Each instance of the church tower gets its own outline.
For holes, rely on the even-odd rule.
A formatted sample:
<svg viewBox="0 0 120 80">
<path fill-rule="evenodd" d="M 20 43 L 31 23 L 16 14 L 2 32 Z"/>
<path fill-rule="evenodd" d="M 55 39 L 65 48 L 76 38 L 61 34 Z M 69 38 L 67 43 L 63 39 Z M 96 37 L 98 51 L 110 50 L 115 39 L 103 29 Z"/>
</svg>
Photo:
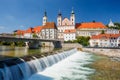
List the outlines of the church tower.
<svg viewBox="0 0 120 80">
<path fill-rule="evenodd" d="M 59 11 L 57 19 L 57 26 L 61 26 L 62 24 L 62 15 L 60 11 Z"/>
<path fill-rule="evenodd" d="M 115 27 L 115 26 L 111 19 L 110 20 L 110 21 L 108 25 L 110 27 Z"/>
<path fill-rule="evenodd" d="M 73 8 L 72 10 L 70 18 L 71 24 L 71 25 L 75 25 L 75 14 Z"/>
<path fill-rule="evenodd" d="M 43 18 L 43 25 L 45 25 L 47 21 L 47 12 L 45 10 Z"/>
</svg>

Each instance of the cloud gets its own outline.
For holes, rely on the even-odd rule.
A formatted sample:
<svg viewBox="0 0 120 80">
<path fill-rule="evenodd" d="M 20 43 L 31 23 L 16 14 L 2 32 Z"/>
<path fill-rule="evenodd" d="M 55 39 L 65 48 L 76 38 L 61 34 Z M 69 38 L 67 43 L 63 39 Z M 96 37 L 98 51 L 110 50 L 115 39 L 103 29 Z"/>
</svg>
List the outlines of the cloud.
<svg viewBox="0 0 120 80">
<path fill-rule="evenodd" d="M 22 28 L 26 27 L 24 25 L 20 25 L 21 29 Z"/>
<path fill-rule="evenodd" d="M 5 29 L 5 27 L 4 26 L 0 26 L 0 29 Z"/>
<path fill-rule="evenodd" d="M 15 20 L 15 17 L 11 15 L 7 15 L 5 18 L 8 20 L 13 21 Z"/>
</svg>

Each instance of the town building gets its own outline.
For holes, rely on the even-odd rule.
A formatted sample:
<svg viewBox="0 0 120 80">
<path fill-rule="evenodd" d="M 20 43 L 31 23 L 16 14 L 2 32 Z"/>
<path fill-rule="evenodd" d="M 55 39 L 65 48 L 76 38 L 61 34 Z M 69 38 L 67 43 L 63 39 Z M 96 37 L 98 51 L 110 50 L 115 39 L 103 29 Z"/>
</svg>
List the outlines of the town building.
<svg viewBox="0 0 120 80">
<path fill-rule="evenodd" d="M 76 40 L 76 29 L 72 29 L 70 30 L 65 30 L 64 33 L 64 41 L 71 41 Z"/>
<path fill-rule="evenodd" d="M 28 29 L 24 31 L 23 36 L 25 38 L 32 38 L 33 36 L 34 30 L 35 29 L 31 27 L 29 28 Z"/>
<path fill-rule="evenodd" d="M 18 37 L 22 38 L 24 35 L 25 31 L 23 30 L 15 30 L 14 33 L 16 37 Z"/>
<path fill-rule="evenodd" d="M 108 29 L 104 32 L 107 34 L 119 34 L 120 32 L 120 30 L 116 29 Z"/>
<path fill-rule="evenodd" d="M 57 27 L 55 23 L 53 22 L 47 22 L 43 27 L 42 25 L 42 29 L 40 35 L 41 33 L 41 38 L 44 39 L 57 39 L 57 35 L 58 31 L 57 33 Z"/>
<path fill-rule="evenodd" d="M 90 46 L 93 47 L 120 47 L 120 34 L 98 34 L 100 35 L 96 35 L 92 36 L 89 42 L 90 42 Z"/>
<path fill-rule="evenodd" d="M 37 38 L 42 38 L 41 32 L 42 28 L 42 26 L 37 26 L 33 28 L 34 33 L 32 34 L 36 35 Z"/>
<path fill-rule="evenodd" d="M 77 36 L 90 36 L 100 34 L 101 32 L 106 30 L 107 28 L 105 25 L 100 22 L 88 22 L 84 23 L 76 23 L 76 27 L 77 33 L 76 32 Z"/>
<path fill-rule="evenodd" d="M 62 40 L 66 40 L 64 38 L 64 34 L 65 30 L 68 30 L 75 29 L 75 14 L 73 10 L 72 10 L 71 14 L 70 19 L 67 18 L 63 18 L 61 13 L 60 10 L 57 18 L 57 22 L 58 34 L 58 39 Z"/>
</svg>

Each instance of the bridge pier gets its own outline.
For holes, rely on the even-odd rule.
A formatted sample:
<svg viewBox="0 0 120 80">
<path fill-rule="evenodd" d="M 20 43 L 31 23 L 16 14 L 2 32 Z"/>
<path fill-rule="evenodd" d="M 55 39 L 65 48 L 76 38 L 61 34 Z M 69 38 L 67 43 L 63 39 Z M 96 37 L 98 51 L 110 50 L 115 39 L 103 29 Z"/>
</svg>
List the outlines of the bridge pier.
<svg viewBox="0 0 120 80">
<path fill-rule="evenodd" d="M 29 44 L 29 48 L 32 49 L 38 49 L 40 46 L 40 42 L 38 41 L 31 41 L 27 44 Z"/>
<path fill-rule="evenodd" d="M 53 41 L 54 48 L 62 48 L 62 46 L 61 41 Z"/>
</svg>

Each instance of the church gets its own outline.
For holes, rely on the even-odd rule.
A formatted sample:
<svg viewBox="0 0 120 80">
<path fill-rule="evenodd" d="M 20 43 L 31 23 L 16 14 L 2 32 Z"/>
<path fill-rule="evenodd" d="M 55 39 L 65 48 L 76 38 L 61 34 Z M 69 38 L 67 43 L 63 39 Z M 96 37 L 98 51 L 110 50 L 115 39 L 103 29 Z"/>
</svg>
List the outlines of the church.
<svg viewBox="0 0 120 80">
<path fill-rule="evenodd" d="M 70 15 L 70 18 L 69 19 L 65 17 L 65 18 L 62 17 L 62 13 L 59 11 L 57 19 L 57 23 L 58 33 L 58 39 L 66 41 L 73 40 L 75 40 L 76 36 L 75 23 L 75 14 L 73 10 L 73 8 Z"/>
</svg>

